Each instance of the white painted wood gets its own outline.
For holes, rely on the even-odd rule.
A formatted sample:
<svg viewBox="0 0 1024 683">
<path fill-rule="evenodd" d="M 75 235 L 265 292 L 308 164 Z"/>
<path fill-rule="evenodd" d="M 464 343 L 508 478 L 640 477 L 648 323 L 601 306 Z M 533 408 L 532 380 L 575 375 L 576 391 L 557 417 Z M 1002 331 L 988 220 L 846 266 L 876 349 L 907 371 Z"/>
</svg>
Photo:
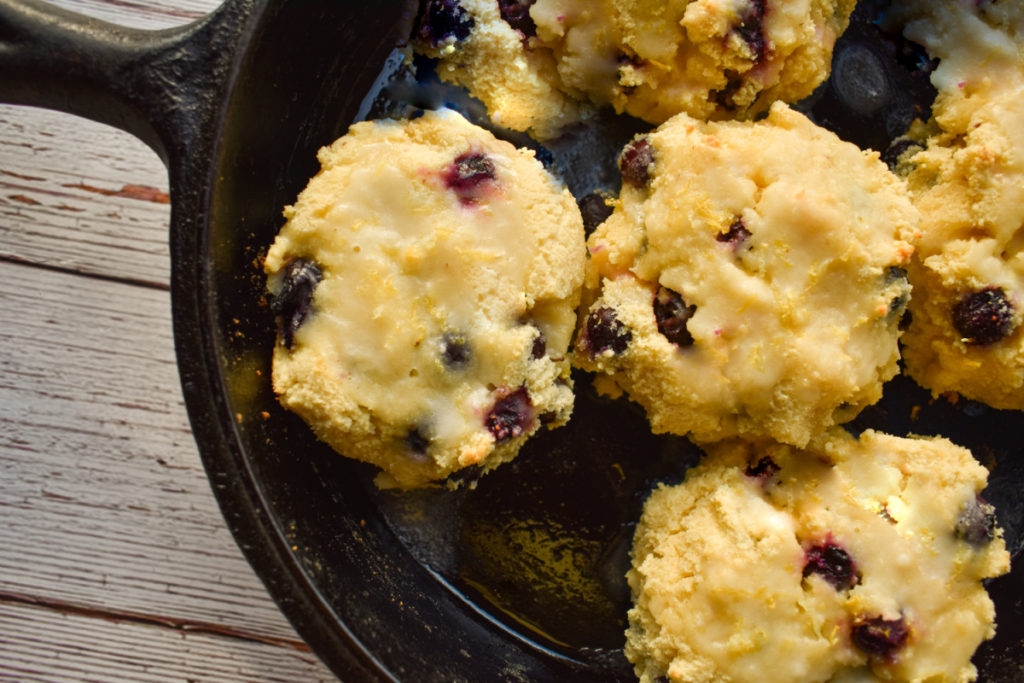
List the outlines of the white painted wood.
<svg viewBox="0 0 1024 683">
<path fill-rule="evenodd" d="M 67 115 L 22 107 L 0 106 L 0 681 L 330 681 L 330 673 L 305 647 L 274 605 L 227 532 L 202 469 L 184 412 L 173 353 L 168 297 L 167 174 L 155 154 L 124 132 Z M 59 0 L 60 5 L 131 26 L 161 28 L 193 20 L 217 5 L 209 0 Z"/>
<path fill-rule="evenodd" d="M 138 682 L 164 683 L 189 681 L 310 683 L 332 680 L 312 654 L 295 649 L 183 630 L 112 620 L 13 603 L 0 603 L 0 638 L 3 658 L 0 664 L 0 680 L 31 682 L 65 683 L 69 681 Z M 52 652 L 50 657 L 40 658 L 39 652 Z"/>
<path fill-rule="evenodd" d="M 254 634 L 296 639 L 242 558 L 223 523 L 200 464 L 182 404 L 170 335 L 169 302 L 167 292 L 0 262 L 0 396 L 0 515 L 0 591 L 58 602 L 193 621 L 216 621 Z"/>
<path fill-rule="evenodd" d="M 166 286 L 169 280 L 168 239 L 169 212 L 167 172 L 155 154 L 139 140 L 114 128 L 69 115 L 45 110 L 0 104 L 0 257 L 72 270 Z"/>
<path fill-rule="evenodd" d="M 142 142 L 119 130 L 66 114 L 0 104 L 0 257 L 165 286 L 168 282 L 167 235 L 169 214 L 167 173 L 157 158 Z M 162 29 L 196 20 L 219 6 L 218 0 L 54 0 L 53 5 L 116 23 L 146 29 Z"/>
</svg>

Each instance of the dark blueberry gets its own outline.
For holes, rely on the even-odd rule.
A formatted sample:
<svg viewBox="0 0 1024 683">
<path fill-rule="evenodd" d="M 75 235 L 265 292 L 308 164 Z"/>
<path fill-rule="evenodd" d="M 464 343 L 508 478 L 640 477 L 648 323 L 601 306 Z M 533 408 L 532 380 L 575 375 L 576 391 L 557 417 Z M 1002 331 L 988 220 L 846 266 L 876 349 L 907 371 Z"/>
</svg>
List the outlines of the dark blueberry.
<svg viewBox="0 0 1024 683">
<path fill-rule="evenodd" d="M 734 251 L 749 240 L 751 234 L 741 218 L 736 218 L 725 233 L 719 233 L 716 237 L 717 241 L 730 244 Z"/>
<path fill-rule="evenodd" d="M 659 287 L 653 302 L 653 310 L 659 332 L 672 343 L 682 347 L 689 346 L 694 343 L 694 339 L 687 328 L 687 322 L 694 314 L 696 310 L 696 305 L 687 305 L 680 294 L 665 287 Z"/>
<path fill-rule="evenodd" d="M 543 358 L 546 353 L 546 337 L 543 331 L 538 327 L 536 327 L 537 335 L 534 339 L 532 346 L 531 353 L 532 358 L 537 359 Z"/>
<path fill-rule="evenodd" d="M 495 167 L 493 161 L 483 153 L 468 152 L 458 156 L 450 166 L 444 171 L 444 180 L 447 187 L 453 191 L 465 202 L 474 202 L 480 194 L 481 185 L 495 181 Z"/>
<path fill-rule="evenodd" d="M 995 509 L 980 496 L 976 496 L 976 498 L 965 505 L 956 522 L 955 535 L 959 538 L 974 546 L 983 547 L 994 539 L 996 535 L 996 520 Z"/>
<path fill-rule="evenodd" d="M 753 54 L 755 63 L 759 63 L 764 59 L 766 52 L 766 43 L 763 31 L 763 22 L 765 10 L 766 0 L 751 0 L 749 8 L 742 16 L 738 25 L 733 28 L 747 44 Z"/>
<path fill-rule="evenodd" d="M 618 320 L 614 310 L 607 307 L 601 307 L 589 313 L 584 330 L 584 341 L 592 358 L 608 350 L 617 355 L 623 353 L 632 339 L 632 334 L 628 328 Z"/>
<path fill-rule="evenodd" d="M 425 0 L 418 30 L 418 38 L 435 48 L 452 39 L 460 41 L 468 37 L 470 32 L 474 25 L 474 20 L 463 8 L 457 0 Z"/>
<path fill-rule="evenodd" d="M 536 25 L 529 13 L 529 9 L 537 0 L 498 0 L 498 5 L 501 16 L 512 28 L 521 32 L 526 36 L 536 36 Z"/>
<path fill-rule="evenodd" d="M 637 188 L 644 188 L 650 182 L 650 168 L 654 162 L 653 150 L 647 138 L 641 137 L 628 144 L 623 151 L 619 160 L 619 166 L 623 181 Z"/>
<path fill-rule="evenodd" d="M 503 443 L 523 435 L 527 432 L 534 422 L 534 412 L 531 400 L 525 387 L 521 387 L 517 390 L 497 400 L 485 418 L 485 424 L 498 444 Z"/>
<path fill-rule="evenodd" d="M 737 107 L 733 97 L 739 91 L 743 84 L 743 79 L 735 72 L 727 69 L 724 73 L 727 79 L 726 87 L 719 90 L 715 90 L 710 93 L 710 98 L 720 106 L 731 111 Z"/>
<path fill-rule="evenodd" d="M 405 444 L 409 452 L 415 456 L 426 456 L 429 445 L 429 440 L 418 427 L 410 428 L 405 438 Z"/>
<path fill-rule="evenodd" d="M 842 591 L 852 588 L 858 584 L 860 580 L 852 559 L 846 551 L 837 545 L 829 541 L 822 545 L 812 547 L 806 551 L 803 572 L 803 576 L 807 577 L 812 574 L 818 574 L 834 588 L 838 591 Z"/>
<path fill-rule="evenodd" d="M 272 299 L 272 311 L 281 317 L 281 334 L 283 343 L 286 348 L 291 349 L 294 342 L 294 335 L 309 314 L 315 289 L 322 279 L 322 271 L 316 263 L 303 259 L 295 259 L 284 266 L 281 289 Z"/>
<path fill-rule="evenodd" d="M 607 204 L 603 195 L 598 192 L 593 192 L 584 196 L 579 200 L 578 204 L 582 217 L 585 234 L 588 236 L 613 213 L 612 207 Z"/>
<path fill-rule="evenodd" d="M 906 642 L 909 636 L 909 627 L 903 619 L 887 620 L 881 617 L 863 617 L 855 620 L 851 629 L 851 639 L 855 646 L 868 655 L 890 660 Z"/>
<path fill-rule="evenodd" d="M 882 161 L 886 163 L 891 169 L 896 169 L 899 164 L 899 158 L 910 149 L 924 150 L 923 144 L 906 137 L 900 137 L 893 141 L 881 156 Z"/>
<path fill-rule="evenodd" d="M 465 335 L 454 333 L 445 333 L 442 338 L 442 359 L 445 366 L 450 369 L 457 370 L 465 368 L 470 362 L 472 358 L 472 352 L 470 344 Z"/>
<path fill-rule="evenodd" d="M 749 463 L 745 471 L 746 476 L 758 479 L 764 481 L 771 478 L 780 471 L 780 467 L 768 456 L 764 456 L 755 463 Z"/>
<path fill-rule="evenodd" d="M 964 295 L 954 307 L 952 314 L 953 326 L 961 335 L 966 344 L 985 345 L 997 342 L 1010 335 L 1014 329 L 1013 316 L 1014 308 L 1001 287 L 989 287 L 984 289 Z"/>
<path fill-rule="evenodd" d="M 908 278 L 907 270 L 899 266 L 889 266 L 885 272 L 885 285 L 889 285 L 900 280 L 906 281 Z"/>
<path fill-rule="evenodd" d="M 898 266 L 891 266 L 886 269 L 884 284 L 888 286 L 896 282 L 901 282 L 902 286 L 899 294 L 890 301 L 889 307 L 887 315 L 890 321 L 894 321 L 898 318 L 902 319 L 904 313 L 910 300 L 910 290 L 907 271 L 903 268 Z"/>
</svg>

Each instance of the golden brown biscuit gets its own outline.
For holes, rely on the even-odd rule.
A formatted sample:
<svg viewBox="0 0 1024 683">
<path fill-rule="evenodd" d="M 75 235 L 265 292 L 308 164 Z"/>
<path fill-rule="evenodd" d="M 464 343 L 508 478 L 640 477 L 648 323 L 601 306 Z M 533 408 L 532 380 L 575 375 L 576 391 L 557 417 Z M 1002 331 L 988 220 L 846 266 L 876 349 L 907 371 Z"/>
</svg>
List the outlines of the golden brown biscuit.
<svg viewBox="0 0 1024 683">
<path fill-rule="evenodd" d="M 918 218 L 901 183 L 876 156 L 841 140 L 779 102 L 764 121 L 704 123 L 682 114 L 631 144 L 622 155 L 623 187 L 616 211 L 589 239 L 588 304 L 575 348 L 574 363 L 602 375 L 604 387 L 624 391 L 644 408 L 655 432 L 670 432 L 708 441 L 736 435 L 763 436 L 800 446 L 831 425 L 846 421 L 880 398 L 883 383 L 897 373 L 899 322 L 909 294 L 904 270 Z"/>
<path fill-rule="evenodd" d="M 284 213 L 288 219 L 266 257 L 265 268 L 283 329 L 274 354 L 273 384 L 281 403 L 304 418 L 320 438 L 344 455 L 380 466 L 379 486 L 419 487 L 472 465 L 484 472 L 515 456 L 521 444 L 543 424 L 551 428 L 567 422 L 574 402 L 566 354 L 574 324 L 585 255 L 581 217 L 574 201 L 527 150 L 518 150 L 450 111 L 440 111 L 409 121 L 361 122 L 318 155 L 323 168 Z"/>
<path fill-rule="evenodd" d="M 674 683 L 898 680 L 902 681 L 969 681 L 977 675 L 970 656 L 982 641 L 993 636 L 994 607 L 980 580 L 1007 572 L 1009 559 L 991 507 L 978 497 L 988 473 L 967 451 L 943 439 L 905 439 L 868 431 L 857 440 L 837 428 L 802 451 L 778 444 L 729 441 L 716 445 L 680 486 L 658 488 L 649 498 L 636 531 L 629 580 L 635 603 L 629 614 L 626 653 L 643 683 L 668 679 Z"/>
</svg>

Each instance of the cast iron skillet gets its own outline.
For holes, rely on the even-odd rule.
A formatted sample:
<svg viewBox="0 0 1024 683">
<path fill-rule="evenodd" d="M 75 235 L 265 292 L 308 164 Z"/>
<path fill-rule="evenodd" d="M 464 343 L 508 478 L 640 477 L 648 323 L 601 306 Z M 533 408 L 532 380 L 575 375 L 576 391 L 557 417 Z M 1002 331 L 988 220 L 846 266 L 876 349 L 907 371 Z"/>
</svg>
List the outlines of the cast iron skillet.
<svg viewBox="0 0 1024 683">
<path fill-rule="evenodd" d="M 684 439 L 651 435 L 642 414 L 627 404 L 598 399 L 580 376 L 577 411 L 569 426 L 536 438 L 515 462 L 456 492 L 378 493 L 366 467 L 340 458 L 314 439 L 298 419 L 278 408 L 269 386 L 269 357 L 275 334 L 257 261 L 281 225 L 280 212 L 316 170 L 315 149 L 342 134 L 355 118 L 449 99 L 482 122 L 478 106 L 450 91 L 413 86 L 393 48 L 411 33 L 415 2 L 319 0 L 230 0 L 213 15 L 188 27 L 157 32 L 131 30 L 72 15 L 32 0 L 0 0 L 0 101 L 56 108 L 124 128 L 151 145 L 168 165 L 171 184 L 172 301 L 177 357 L 192 425 L 213 488 L 235 538 L 279 605 L 316 653 L 345 681 L 628 681 L 634 678 L 620 651 L 628 597 L 623 578 L 633 523 L 647 490 L 657 481 L 677 481 L 699 455 Z M 1024 458 L 1018 456 L 1022 416 L 967 402 L 936 401 L 900 377 L 853 428 L 876 426 L 895 433 L 941 433 L 968 447 L 993 470 L 987 498 L 996 505 L 1012 551 L 1019 550 L 1024 507 L 1018 492 L 1024 479 Z M 897 96 L 917 87 L 865 65 L 864 45 L 877 56 L 907 61 L 866 23 L 839 49 L 852 73 L 844 88 L 824 86 L 803 109 L 861 145 L 885 146 L 899 130 L 906 103 Z M 989 585 L 998 606 L 999 632 L 975 657 L 985 681 L 1024 680 L 1024 569 Z M 580 148 L 593 149 L 583 130 L 542 155 L 575 191 L 615 189 L 614 152 L 639 123 L 610 118 L 599 164 L 578 156 Z"/>
</svg>

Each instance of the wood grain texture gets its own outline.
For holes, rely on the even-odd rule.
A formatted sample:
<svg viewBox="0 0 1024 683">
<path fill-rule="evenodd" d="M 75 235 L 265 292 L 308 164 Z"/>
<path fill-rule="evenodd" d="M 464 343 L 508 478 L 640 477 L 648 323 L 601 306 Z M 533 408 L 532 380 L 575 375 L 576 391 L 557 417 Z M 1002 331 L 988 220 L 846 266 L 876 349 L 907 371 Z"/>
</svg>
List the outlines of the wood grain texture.
<svg viewBox="0 0 1024 683">
<path fill-rule="evenodd" d="M 163 287 L 169 282 L 167 237 L 169 213 L 167 173 L 157 156 L 138 139 L 110 127 L 61 113 L 0 104 L 0 257 Z M 164 29 L 198 19 L 218 6 L 216 0 L 57 0 L 53 5 L 112 22 L 144 29 Z"/>
<path fill-rule="evenodd" d="M 42 270 L 22 265 L 0 263 L 0 297 L 7 303 L 0 313 L 0 395 L 0 451 L 6 476 L 0 495 L 5 524 L 0 529 L 0 573 L 3 591 L 77 603 L 101 604 L 106 608 L 205 621 L 213 611 L 234 627 L 284 637 L 292 634 L 236 550 L 213 501 L 191 437 L 181 398 L 170 336 L 169 299 L 166 292 Z"/>
<path fill-rule="evenodd" d="M 0 107 L 0 520 L 0 681 L 331 681 L 331 674 L 307 649 L 274 605 L 228 534 L 205 477 L 184 411 L 173 352 L 167 284 L 169 280 L 167 174 L 154 152 L 125 133 L 68 115 L 21 107 Z M 210 0 L 62 0 L 57 5 L 140 28 L 162 28 L 194 20 L 217 5 Z"/>
<path fill-rule="evenodd" d="M 152 285 L 166 288 L 169 281 L 168 234 L 169 215 L 167 173 L 156 154 L 138 140 L 125 133 L 91 121 L 56 112 L 5 105 L 0 107 L 0 258 Z"/>
<path fill-rule="evenodd" d="M 290 683 L 326 681 L 331 680 L 313 655 L 296 650 L 288 650 L 251 641 L 211 636 L 207 634 L 149 626 L 113 619 L 104 619 L 24 605 L 0 602 L 0 632 L 3 636 L 3 661 L 0 665 L 0 680 L 63 683 L 70 681 L 134 681 L 154 683 L 216 681 L 220 682 L 251 681 Z M 45 659 L 38 656 L 41 651 L 53 653 Z"/>
<path fill-rule="evenodd" d="M 224 525 L 199 462 L 180 396 L 170 336 L 169 304 L 167 292 L 0 261 L 0 405 L 0 515 L 0 604 L 29 602 L 176 629 L 192 629 L 291 650 L 303 647 L 238 551 Z M 11 637 L 0 623 L 0 672 L 4 669 Z"/>
</svg>

